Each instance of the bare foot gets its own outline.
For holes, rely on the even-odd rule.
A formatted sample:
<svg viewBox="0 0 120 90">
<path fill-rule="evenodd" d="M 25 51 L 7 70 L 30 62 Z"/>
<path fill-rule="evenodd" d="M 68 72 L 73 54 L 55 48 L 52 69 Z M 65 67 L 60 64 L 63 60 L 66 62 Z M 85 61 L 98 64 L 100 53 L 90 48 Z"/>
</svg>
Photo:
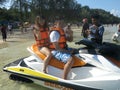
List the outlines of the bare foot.
<svg viewBox="0 0 120 90">
<path fill-rule="evenodd" d="M 43 70 L 43 73 L 47 73 L 47 71 L 45 70 Z"/>
</svg>

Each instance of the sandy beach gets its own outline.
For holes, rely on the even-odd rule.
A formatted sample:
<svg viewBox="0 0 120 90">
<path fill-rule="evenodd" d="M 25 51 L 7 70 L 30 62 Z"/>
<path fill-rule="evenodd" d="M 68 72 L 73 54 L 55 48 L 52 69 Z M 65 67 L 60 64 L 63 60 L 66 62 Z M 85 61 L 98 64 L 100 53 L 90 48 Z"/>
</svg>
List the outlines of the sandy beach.
<svg viewBox="0 0 120 90">
<path fill-rule="evenodd" d="M 11 35 L 8 35 L 7 42 L 3 42 L 1 39 L 1 36 L 0 39 L 0 63 L 1 61 L 0 66 L 0 74 L 1 72 L 0 76 L 1 74 L 0 79 L 0 90 L 8 90 L 6 89 L 13 90 L 49 90 L 45 88 L 44 88 L 41 86 L 39 86 L 35 84 L 30 84 L 22 83 L 15 81 L 10 80 L 8 75 L 7 73 L 2 71 L 3 66 L 7 64 L 20 58 L 25 57 L 30 55 L 26 48 L 34 43 L 34 39 L 31 31 L 26 32 L 28 33 L 21 34 L 21 32 L 17 31 L 15 31 L 13 35 L 9 36 Z"/>
<path fill-rule="evenodd" d="M 33 35 L 31 30 L 30 29 L 27 33 L 21 34 L 22 33 L 18 30 L 15 30 L 13 35 L 8 35 L 7 42 L 3 42 L 2 39 L 1 33 L 0 36 L 0 90 L 8 90 L 6 89 L 13 90 L 48 90 L 48 89 L 38 85 L 34 84 L 30 84 L 22 83 L 10 80 L 7 73 L 5 72 L 3 72 L 2 68 L 7 64 L 20 58 L 22 58 L 30 55 L 26 48 L 29 46 L 30 46 L 34 43 L 35 43 Z M 112 36 L 117 30 L 116 26 L 108 26 L 110 27 L 105 27 L 104 40 L 102 41 L 111 42 L 112 42 L 111 38 Z M 68 43 L 70 47 L 75 47 L 77 48 L 81 46 L 79 46 L 74 44 L 74 43 L 75 42 L 78 41 L 82 38 L 80 33 L 81 32 L 81 28 L 74 27 L 72 28 L 74 32 L 74 40 L 75 41 L 71 43 Z"/>
</svg>

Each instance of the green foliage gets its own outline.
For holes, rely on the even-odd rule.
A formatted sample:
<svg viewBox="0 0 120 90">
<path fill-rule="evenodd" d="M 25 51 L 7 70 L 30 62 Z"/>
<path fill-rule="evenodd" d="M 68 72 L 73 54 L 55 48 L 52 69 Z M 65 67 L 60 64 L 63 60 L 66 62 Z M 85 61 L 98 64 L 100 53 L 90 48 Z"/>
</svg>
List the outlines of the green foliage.
<svg viewBox="0 0 120 90">
<path fill-rule="evenodd" d="M 53 22 L 56 18 L 57 17 L 63 17 L 66 22 L 70 22 L 74 23 L 81 22 L 84 17 L 87 17 L 90 22 L 91 20 L 90 18 L 91 14 L 96 13 L 96 12 L 100 14 L 100 19 L 102 23 L 107 24 L 114 23 L 118 23 L 120 22 L 120 18 L 115 16 L 104 10 L 100 9 L 91 9 L 87 6 L 83 6 L 82 8 L 81 4 L 79 4 L 75 1 L 77 0 L 10 0 L 14 3 L 10 6 L 12 7 L 8 10 L 3 8 L 4 9 L 0 9 L 0 13 L 2 12 L 2 15 L 0 14 L 0 20 L 1 20 L 5 19 L 11 21 L 9 20 L 17 21 L 26 22 L 24 21 L 34 22 L 34 18 L 38 15 L 43 15 L 48 18 L 47 19 L 47 20 Z M 0 1 L 4 1 L 5 0 L 0 0 Z"/>
</svg>

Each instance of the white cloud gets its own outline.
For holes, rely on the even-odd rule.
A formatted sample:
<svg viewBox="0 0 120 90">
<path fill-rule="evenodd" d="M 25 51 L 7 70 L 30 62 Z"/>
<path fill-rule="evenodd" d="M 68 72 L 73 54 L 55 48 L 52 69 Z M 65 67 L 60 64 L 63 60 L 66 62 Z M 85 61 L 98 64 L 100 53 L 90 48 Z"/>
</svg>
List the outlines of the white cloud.
<svg viewBox="0 0 120 90">
<path fill-rule="evenodd" d="M 113 9 L 109 12 L 112 14 L 115 16 L 116 16 L 120 17 L 120 10 Z"/>
</svg>

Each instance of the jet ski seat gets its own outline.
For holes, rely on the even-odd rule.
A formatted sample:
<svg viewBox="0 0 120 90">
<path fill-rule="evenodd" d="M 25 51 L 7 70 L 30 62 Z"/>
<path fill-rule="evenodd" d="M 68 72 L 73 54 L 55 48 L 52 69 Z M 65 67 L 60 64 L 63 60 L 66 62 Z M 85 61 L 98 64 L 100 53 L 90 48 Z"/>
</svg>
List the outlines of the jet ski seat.
<svg viewBox="0 0 120 90">
<path fill-rule="evenodd" d="M 61 62 L 54 57 L 53 56 L 49 63 L 49 65 L 62 69 L 64 68 L 64 64 L 65 63 Z M 39 51 L 37 45 L 35 44 L 34 43 L 31 47 L 31 49 L 37 56 L 43 60 L 45 59 L 43 58 L 47 57 Z M 77 67 L 86 65 L 86 64 L 82 59 L 81 61 L 78 57 L 74 56 L 73 57 L 74 62 L 73 67 Z"/>
<path fill-rule="evenodd" d="M 99 49 L 99 53 L 105 57 L 111 62 L 117 66 L 120 67 L 120 45 L 117 45 L 113 43 L 105 42 L 103 44 Z"/>
</svg>

